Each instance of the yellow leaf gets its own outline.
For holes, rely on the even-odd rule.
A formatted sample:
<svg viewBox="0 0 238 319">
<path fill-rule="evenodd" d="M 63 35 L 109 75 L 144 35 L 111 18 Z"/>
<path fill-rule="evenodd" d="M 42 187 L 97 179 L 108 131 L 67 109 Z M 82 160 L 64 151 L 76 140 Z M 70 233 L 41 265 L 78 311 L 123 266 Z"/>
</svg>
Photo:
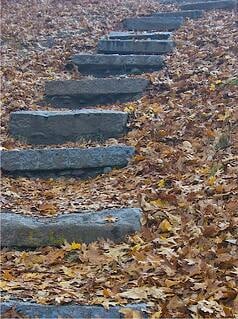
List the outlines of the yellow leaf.
<svg viewBox="0 0 238 319">
<path fill-rule="evenodd" d="M 157 183 L 157 186 L 161 188 L 165 187 L 165 181 L 166 180 L 162 179 Z"/>
<path fill-rule="evenodd" d="M 218 80 L 214 83 L 217 85 L 221 84 L 223 82 L 220 80 Z"/>
<path fill-rule="evenodd" d="M 164 219 L 160 224 L 159 226 L 160 230 L 164 232 L 168 232 L 172 230 L 172 226 L 167 219 Z"/>
<path fill-rule="evenodd" d="M 8 280 L 6 281 L 11 281 L 15 279 L 15 277 L 11 274 L 9 270 L 5 270 L 4 272 L 3 270 L 3 276 L 2 274 L 3 279 Z"/>
<path fill-rule="evenodd" d="M 111 297 L 112 293 L 112 291 L 110 289 L 106 288 L 104 289 L 103 290 L 103 296 L 107 298 L 110 297 Z"/>
<path fill-rule="evenodd" d="M 163 200 L 159 199 L 155 200 L 154 200 L 150 202 L 151 204 L 157 206 L 161 208 L 163 208 L 167 206 L 167 202 Z"/>
<path fill-rule="evenodd" d="M 76 250 L 81 248 L 81 244 L 80 243 L 76 243 L 74 240 L 70 245 L 70 250 Z"/>
<path fill-rule="evenodd" d="M 215 84 L 211 84 L 210 87 L 210 91 L 215 91 L 216 87 Z"/>
<path fill-rule="evenodd" d="M 135 252 L 140 250 L 141 249 L 141 245 L 139 244 L 135 245 L 131 250 L 132 254 Z"/>
<path fill-rule="evenodd" d="M 127 112 L 134 112 L 135 110 L 135 105 L 131 104 L 127 105 L 127 107 L 125 107 L 124 111 Z"/>
<path fill-rule="evenodd" d="M 7 286 L 7 282 L 5 281 L 0 281 L 0 287 L 1 289 L 5 289 Z"/>
<path fill-rule="evenodd" d="M 159 311 L 156 311 L 158 312 L 153 313 L 151 317 L 151 319 L 157 319 L 161 318 L 161 313 L 163 312 Z"/>
<path fill-rule="evenodd" d="M 217 185 L 215 189 L 216 193 L 220 193 L 219 194 L 223 192 L 224 190 L 224 189 L 223 185 L 219 184 L 220 185 Z"/>
<path fill-rule="evenodd" d="M 208 180 L 208 184 L 209 186 L 213 186 L 216 181 L 216 177 L 215 176 L 211 176 Z"/>
</svg>

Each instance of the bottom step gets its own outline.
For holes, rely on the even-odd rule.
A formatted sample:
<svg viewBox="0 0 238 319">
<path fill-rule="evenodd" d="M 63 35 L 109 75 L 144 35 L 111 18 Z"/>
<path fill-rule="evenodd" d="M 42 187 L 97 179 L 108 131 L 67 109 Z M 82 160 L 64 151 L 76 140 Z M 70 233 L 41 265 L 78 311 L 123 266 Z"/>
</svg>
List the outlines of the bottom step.
<svg viewBox="0 0 238 319">
<path fill-rule="evenodd" d="M 128 235 L 140 230 L 141 224 L 140 225 L 141 210 L 134 208 L 126 208 L 122 209 L 113 209 L 96 212 L 76 213 L 62 215 L 52 218 L 41 217 L 41 218 L 26 216 L 10 212 L 3 212 L 1 215 L 1 247 L 35 248 L 45 246 L 59 246 L 67 242 L 80 242 L 89 243 L 101 239 L 109 239 L 115 242 L 120 242 Z"/>
<path fill-rule="evenodd" d="M 7 301 L 1 303 L 1 315 L 6 317 L 3 318 L 8 318 L 6 314 L 11 313 L 11 309 L 14 312 L 13 315 L 18 313 L 23 316 L 29 318 L 53 319 L 58 318 L 76 318 L 80 319 L 97 318 L 108 318 L 112 319 L 123 318 L 127 318 L 129 317 L 122 314 L 125 313 L 125 309 L 131 310 L 131 317 L 132 319 L 133 311 L 136 311 L 137 316 L 135 318 L 147 318 L 147 315 L 145 314 L 146 308 L 146 304 L 129 304 L 123 307 L 121 306 L 112 306 L 107 310 L 101 306 L 85 305 L 45 305 L 37 304 L 32 302 L 14 301 Z M 128 311 L 128 315 L 130 314 Z"/>
<path fill-rule="evenodd" d="M 1 167 L 4 173 L 13 176 L 38 177 L 44 178 L 70 176 L 82 178 L 86 178 L 95 176 L 99 174 L 110 172 L 114 168 L 120 168 L 126 166 L 131 157 L 134 155 L 134 147 L 122 145 L 120 146 L 98 147 L 86 148 L 59 148 L 39 149 L 1 151 Z"/>
</svg>

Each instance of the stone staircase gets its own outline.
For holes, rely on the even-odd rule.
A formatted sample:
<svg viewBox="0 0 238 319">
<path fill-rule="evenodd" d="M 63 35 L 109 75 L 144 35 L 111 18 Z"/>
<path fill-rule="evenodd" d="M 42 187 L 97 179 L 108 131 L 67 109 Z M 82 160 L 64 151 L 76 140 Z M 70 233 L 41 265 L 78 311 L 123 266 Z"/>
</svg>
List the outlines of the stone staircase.
<svg viewBox="0 0 238 319">
<path fill-rule="evenodd" d="M 113 168 L 121 168 L 126 166 L 135 153 L 135 148 L 125 145 L 118 145 L 84 148 L 74 148 L 56 147 L 40 148 L 39 145 L 52 145 L 84 140 L 103 141 L 111 137 L 116 138 L 127 133 L 128 113 L 110 110 L 99 110 L 91 107 L 120 102 L 124 102 L 140 98 L 150 82 L 142 78 L 106 77 L 156 71 L 164 67 L 164 60 L 162 55 L 172 52 L 175 45 L 171 37 L 171 32 L 179 28 L 186 18 L 198 19 L 202 16 L 203 10 L 218 9 L 232 9 L 236 7 L 236 1 L 231 0 L 202 2 L 193 1 L 189 3 L 177 0 L 162 0 L 161 2 L 181 4 L 178 12 L 158 12 L 150 16 L 125 19 L 122 23 L 124 30 L 119 32 L 110 32 L 106 37 L 99 40 L 97 54 L 80 53 L 72 57 L 70 63 L 74 64 L 82 74 L 96 76 L 93 78 L 80 80 L 52 81 L 46 83 L 45 92 L 45 101 L 54 107 L 68 109 L 59 111 L 20 111 L 11 113 L 9 126 L 10 134 L 15 138 L 34 145 L 34 149 L 14 150 L 2 151 L 2 160 L 1 164 L 3 173 L 13 176 L 24 176 L 28 178 L 49 178 L 68 177 L 87 178 L 110 172 Z M 101 239 L 109 239 L 117 242 L 121 241 L 128 235 L 140 230 L 141 210 L 136 208 L 106 210 L 98 212 L 90 212 L 61 215 L 55 218 L 40 218 L 24 216 L 7 211 L 2 213 L 1 246 L 11 248 L 35 248 L 45 246 L 56 246 L 63 245 L 64 241 L 89 243 Z M 48 318 L 65 317 L 84 318 L 88 317 L 121 318 L 120 307 L 110 307 L 108 311 L 99 306 L 48 306 L 25 302 L 11 300 L 2 304 L 2 313 L 13 307 L 23 314 L 31 317 Z M 128 305 L 143 312 L 145 305 Z M 147 316 L 143 313 L 143 318 Z"/>
</svg>

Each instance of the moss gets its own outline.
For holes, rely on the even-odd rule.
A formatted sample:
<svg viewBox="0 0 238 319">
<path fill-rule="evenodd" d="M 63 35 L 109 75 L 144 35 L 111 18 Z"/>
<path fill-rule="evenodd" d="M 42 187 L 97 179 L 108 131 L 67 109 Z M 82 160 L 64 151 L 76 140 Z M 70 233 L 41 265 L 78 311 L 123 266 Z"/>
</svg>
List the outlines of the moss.
<svg viewBox="0 0 238 319">
<path fill-rule="evenodd" d="M 44 245 L 54 245 L 59 246 L 65 243 L 65 238 L 61 235 L 59 236 L 52 231 L 49 233 L 47 238 L 41 238 L 41 236 L 39 236 L 39 232 L 38 231 L 30 230 L 28 233 L 27 240 L 27 244 L 30 245 L 37 245 L 35 246 Z"/>
</svg>

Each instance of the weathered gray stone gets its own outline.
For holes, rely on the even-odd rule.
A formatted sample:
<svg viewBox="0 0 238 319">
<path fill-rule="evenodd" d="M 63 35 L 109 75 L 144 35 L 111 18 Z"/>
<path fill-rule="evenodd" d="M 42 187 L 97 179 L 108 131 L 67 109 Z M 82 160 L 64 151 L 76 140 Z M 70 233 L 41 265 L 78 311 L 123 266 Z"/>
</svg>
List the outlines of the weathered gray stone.
<svg viewBox="0 0 238 319">
<path fill-rule="evenodd" d="M 137 78 L 106 78 L 104 79 L 71 80 L 59 81 L 52 81 L 46 82 L 46 87 L 45 91 L 46 97 L 46 101 L 50 102 L 53 106 L 71 108 L 69 109 L 81 108 L 87 106 L 101 105 L 103 104 L 127 101 L 140 98 L 143 92 L 149 83 L 148 80 Z"/>
<path fill-rule="evenodd" d="M 136 18 L 130 18 L 126 19 L 123 21 L 123 25 L 127 30 L 146 31 L 172 31 L 177 29 L 183 24 L 184 20 L 182 17 L 140 17 Z"/>
<path fill-rule="evenodd" d="M 45 246 L 57 246 L 61 245 L 66 241 L 70 243 L 74 241 L 89 243 L 101 239 L 109 239 L 116 242 L 122 241 L 127 235 L 140 230 L 140 226 L 141 210 L 134 208 L 126 208 L 122 209 L 113 209 L 96 212 L 83 212 L 61 215 L 53 218 L 24 216 L 23 215 L 10 212 L 1 212 L 1 246 L 4 247 L 33 248 Z"/>
<path fill-rule="evenodd" d="M 203 11 L 201 10 L 183 10 L 179 11 L 163 12 L 157 12 L 153 14 L 153 16 L 160 17 L 179 17 L 195 19 L 201 18 L 203 14 Z"/>
<path fill-rule="evenodd" d="M 99 54 L 95 55 L 89 54 L 80 54 L 72 57 L 71 61 L 78 67 L 79 71 L 83 74 L 92 74 L 95 76 L 105 76 L 119 74 L 136 74 L 153 71 L 160 70 L 164 65 L 164 61 L 162 57 L 154 55 L 129 55 L 107 54 Z"/>
<path fill-rule="evenodd" d="M 10 134 L 15 137 L 32 144 L 58 144 L 70 141 L 74 142 L 81 139 L 92 140 L 102 140 L 113 137 L 117 137 L 126 132 L 126 127 L 128 114 L 124 112 L 105 110 L 95 110 L 83 109 L 85 110 L 71 111 L 63 111 L 59 112 L 55 111 L 21 111 L 10 113 Z"/>
<path fill-rule="evenodd" d="M 118 168 L 126 166 L 129 160 L 134 154 L 134 148 L 127 146 L 121 145 L 119 146 L 83 148 L 62 148 L 40 149 L 11 150 L 3 151 L 1 153 L 1 167 L 4 173 L 16 176 L 36 176 L 44 177 L 73 176 L 84 178 L 107 172 L 114 167 Z"/>
<path fill-rule="evenodd" d="M 179 7 L 183 10 L 196 10 L 196 9 L 200 10 L 204 10 L 223 9 L 233 9 L 237 7 L 237 1 L 233 0 L 225 0 L 221 1 L 208 1 L 200 2 L 192 3 L 194 2 L 188 3 L 183 4 Z"/>
<path fill-rule="evenodd" d="M 1 304 L 1 315 L 12 309 L 16 312 L 28 318 L 52 319 L 61 318 L 88 319 L 96 319 L 100 318 L 111 319 L 119 319 L 125 317 L 120 312 L 121 309 L 127 308 L 139 311 L 141 312 L 141 319 L 149 318 L 146 312 L 147 304 L 128 304 L 123 307 L 119 306 L 112 306 L 107 310 L 102 306 L 98 305 L 82 305 L 78 304 L 62 305 L 49 305 L 37 304 L 33 302 L 17 300 L 11 300 L 9 301 L 3 301 Z"/>
<path fill-rule="evenodd" d="M 141 32 L 139 33 L 127 31 L 127 32 L 122 31 L 118 32 L 113 31 L 108 34 L 108 38 L 111 39 L 131 40 L 133 39 L 136 40 L 140 40 L 144 39 L 145 40 L 149 39 L 158 40 L 165 40 L 170 38 L 171 34 L 171 32 Z"/>
<path fill-rule="evenodd" d="M 105 39 L 104 40 L 100 40 L 98 44 L 98 52 L 105 53 L 131 54 L 164 54 L 168 53 L 172 51 L 175 45 L 173 41 L 167 40 L 135 40 L 137 41 L 131 40 L 121 40 L 117 39 L 113 40 Z"/>
</svg>

